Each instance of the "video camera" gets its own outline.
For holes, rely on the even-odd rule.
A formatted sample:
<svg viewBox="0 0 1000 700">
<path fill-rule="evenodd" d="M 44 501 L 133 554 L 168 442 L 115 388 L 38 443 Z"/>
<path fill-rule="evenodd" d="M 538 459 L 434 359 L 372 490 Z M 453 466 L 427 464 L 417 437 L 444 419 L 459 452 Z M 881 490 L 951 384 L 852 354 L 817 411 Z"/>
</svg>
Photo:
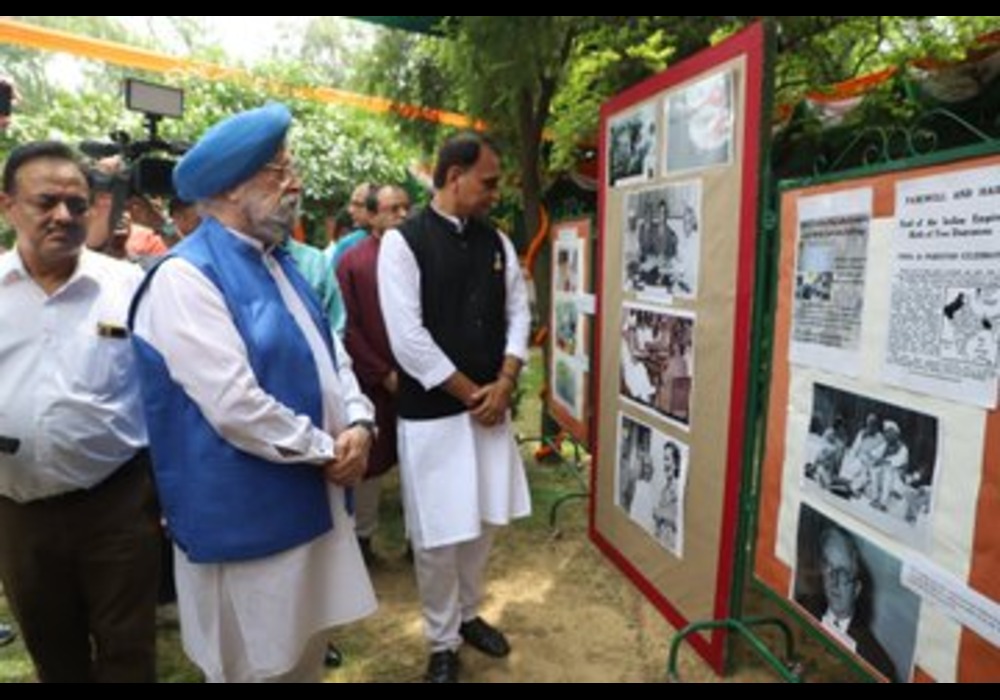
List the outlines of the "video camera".
<svg viewBox="0 0 1000 700">
<path fill-rule="evenodd" d="M 172 172 L 177 160 L 169 156 L 181 156 L 189 149 L 189 144 L 161 139 L 158 134 L 159 121 L 164 117 L 179 118 L 183 115 L 184 90 L 128 78 L 124 84 L 124 95 L 127 109 L 144 113 L 146 121 L 146 138 L 135 142 L 124 130 L 110 134 L 110 141 L 83 141 L 80 145 L 81 152 L 96 160 L 118 156 L 122 157 L 122 167 L 112 172 L 99 168 L 92 168 L 90 173 L 91 185 L 96 192 L 110 192 L 112 196 L 112 214 L 109 221 L 112 231 L 120 219 L 128 200 L 135 196 L 171 197 L 175 195 L 172 183 Z"/>
</svg>

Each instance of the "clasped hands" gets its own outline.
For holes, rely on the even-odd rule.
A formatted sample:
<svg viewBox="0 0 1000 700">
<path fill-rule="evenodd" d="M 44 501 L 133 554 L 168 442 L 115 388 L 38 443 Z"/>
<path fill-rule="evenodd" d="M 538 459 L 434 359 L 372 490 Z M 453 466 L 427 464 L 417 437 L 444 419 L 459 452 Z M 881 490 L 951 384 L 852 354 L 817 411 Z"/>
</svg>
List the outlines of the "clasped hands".
<svg viewBox="0 0 1000 700">
<path fill-rule="evenodd" d="M 511 399 L 514 389 L 514 383 L 505 376 L 501 376 L 494 382 L 479 388 L 471 395 L 469 404 L 470 412 L 474 420 L 487 427 L 493 427 L 503 422 L 511 405 Z"/>
<path fill-rule="evenodd" d="M 363 427 L 357 426 L 344 430 L 335 440 L 335 457 L 323 466 L 324 473 L 326 480 L 340 487 L 348 487 L 356 485 L 363 479 L 367 466 L 369 452 L 373 441 L 371 432 Z"/>
</svg>

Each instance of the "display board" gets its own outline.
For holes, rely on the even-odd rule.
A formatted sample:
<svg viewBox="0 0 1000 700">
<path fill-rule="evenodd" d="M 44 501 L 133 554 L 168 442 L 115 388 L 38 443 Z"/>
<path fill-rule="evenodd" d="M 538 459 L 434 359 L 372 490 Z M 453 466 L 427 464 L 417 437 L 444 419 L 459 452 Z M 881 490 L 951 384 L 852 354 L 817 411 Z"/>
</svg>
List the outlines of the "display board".
<svg viewBox="0 0 1000 700">
<path fill-rule="evenodd" d="M 601 120 L 597 339 L 594 436 L 596 465 L 592 495 L 591 535 L 597 544 L 677 627 L 690 621 L 729 617 L 735 604 L 740 485 L 744 453 L 755 277 L 763 101 L 767 87 L 765 30 L 756 26 L 634 88 L 603 106 Z M 696 649 L 721 673 L 726 655 L 722 632 L 691 639 Z"/>
<path fill-rule="evenodd" d="M 591 325 L 595 309 L 595 301 L 591 289 L 591 244 L 592 222 L 588 219 L 554 222 L 551 227 L 552 249 L 550 342 L 547 402 L 550 414 L 559 426 L 583 447 L 589 447 Z"/>
<path fill-rule="evenodd" d="M 789 186 L 781 196 L 781 245 L 773 361 L 754 568 L 755 576 L 826 639 L 875 676 L 893 681 L 934 680 L 945 682 L 1000 681 L 1000 487 L 1000 425 L 997 354 L 1000 349 L 1000 155 L 966 155 L 832 183 Z"/>
</svg>

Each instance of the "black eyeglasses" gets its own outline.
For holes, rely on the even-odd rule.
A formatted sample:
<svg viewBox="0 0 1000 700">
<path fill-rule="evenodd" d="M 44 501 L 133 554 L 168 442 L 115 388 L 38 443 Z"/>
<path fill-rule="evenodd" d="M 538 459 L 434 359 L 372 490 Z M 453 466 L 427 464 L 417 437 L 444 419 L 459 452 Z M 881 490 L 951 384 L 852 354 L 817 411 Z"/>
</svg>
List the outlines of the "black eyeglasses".
<svg viewBox="0 0 1000 700">
<path fill-rule="evenodd" d="M 52 195 L 42 195 L 33 200 L 32 204 L 42 211 L 47 212 L 51 211 L 57 208 L 60 204 L 64 205 L 71 216 L 76 217 L 84 215 L 90 209 L 90 202 L 87 198 L 79 196 L 67 196 L 63 197 Z"/>
<path fill-rule="evenodd" d="M 281 163 L 272 163 L 265 164 L 262 169 L 273 172 L 278 174 L 282 182 L 287 182 L 297 177 L 297 171 L 295 167 L 291 162 Z"/>
</svg>

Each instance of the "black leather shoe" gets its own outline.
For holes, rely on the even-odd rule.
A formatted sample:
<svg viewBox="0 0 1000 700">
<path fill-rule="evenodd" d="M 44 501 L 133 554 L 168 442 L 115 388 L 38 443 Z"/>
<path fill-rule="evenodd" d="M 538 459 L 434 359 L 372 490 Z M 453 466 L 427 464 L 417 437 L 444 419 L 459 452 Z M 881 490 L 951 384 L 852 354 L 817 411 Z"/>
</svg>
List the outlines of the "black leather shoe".
<svg viewBox="0 0 1000 700">
<path fill-rule="evenodd" d="M 358 542 L 364 563 L 368 569 L 377 568 L 381 567 L 382 561 L 380 557 L 375 553 L 370 537 L 358 537 Z"/>
<path fill-rule="evenodd" d="M 485 622 L 482 618 L 478 617 L 462 624 L 459 631 L 462 638 L 466 643 L 487 655 L 496 658 L 506 657 L 510 652 L 510 646 L 505 636 L 499 630 Z"/>
<path fill-rule="evenodd" d="M 453 684 L 458 683 L 458 677 L 460 666 L 459 658 L 457 653 L 453 651 L 439 651 L 431 654 L 424 679 L 426 683 L 439 684 Z"/>
<path fill-rule="evenodd" d="M 18 636 L 11 626 L 0 622 L 0 647 L 3 647 L 14 642 Z"/>
<path fill-rule="evenodd" d="M 324 665 L 326 668 L 333 669 L 340 668 L 343 663 L 343 656 L 341 651 L 334 644 L 330 643 L 328 645 L 324 655 Z"/>
</svg>

